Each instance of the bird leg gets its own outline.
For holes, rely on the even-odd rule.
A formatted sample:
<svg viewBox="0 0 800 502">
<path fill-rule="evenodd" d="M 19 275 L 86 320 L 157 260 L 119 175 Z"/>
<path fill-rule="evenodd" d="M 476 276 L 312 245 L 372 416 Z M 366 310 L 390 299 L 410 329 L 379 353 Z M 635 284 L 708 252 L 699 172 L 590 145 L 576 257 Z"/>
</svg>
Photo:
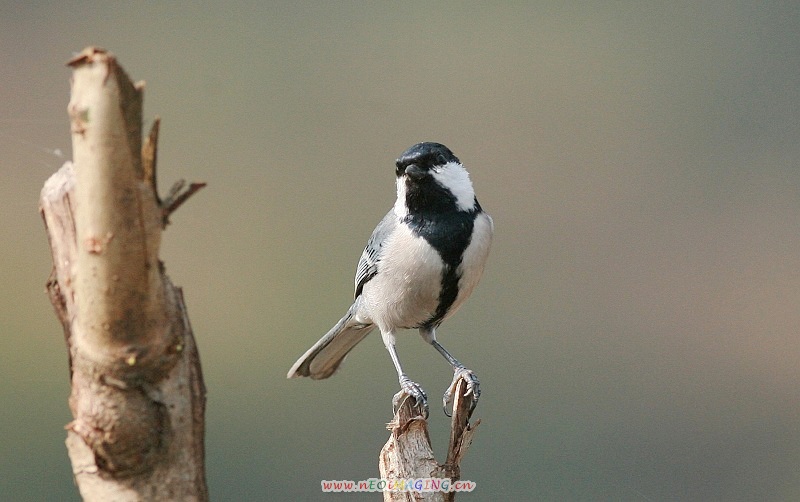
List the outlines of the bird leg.
<svg viewBox="0 0 800 502">
<path fill-rule="evenodd" d="M 471 414 L 477 404 L 480 394 L 479 380 L 472 370 L 467 368 L 450 354 L 435 338 L 432 333 L 427 337 L 425 333 L 423 336 L 449 363 L 453 368 L 454 372 L 454 376 L 451 384 L 443 395 L 443 406 L 444 412 L 449 418 L 451 415 L 447 409 L 448 405 L 453 399 L 455 390 L 459 379 L 463 378 L 467 386 L 467 390 L 465 396 L 472 396 L 472 402 L 469 410 Z"/>
<path fill-rule="evenodd" d="M 382 333 L 385 345 L 389 353 L 397 372 L 401 390 L 393 399 L 394 413 L 396 414 L 402 402 L 402 393 L 415 400 L 414 406 L 423 417 L 427 418 L 429 414 L 428 412 L 427 395 L 420 385 L 410 379 L 402 369 L 397 353 L 395 345 L 395 336 L 391 333 L 384 334 Z"/>
</svg>

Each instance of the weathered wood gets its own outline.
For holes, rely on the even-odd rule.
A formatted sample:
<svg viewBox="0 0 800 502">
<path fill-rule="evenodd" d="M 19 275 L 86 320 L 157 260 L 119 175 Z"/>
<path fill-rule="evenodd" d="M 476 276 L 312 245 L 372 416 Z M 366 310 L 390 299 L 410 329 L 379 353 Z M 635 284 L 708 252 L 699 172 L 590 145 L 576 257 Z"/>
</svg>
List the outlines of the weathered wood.
<svg viewBox="0 0 800 502">
<path fill-rule="evenodd" d="M 208 500 L 204 469 L 204 424 L 205 392 L 198 353 L 180 289 L 171 284 L 157 255 L 166 214 L 155 191 L 155 163 L 157 127 L 143 146 L 141 136 L 142 84 L 133 85 L 112 54 L 90 46 L 69 63 L 73 69 L 72 92 L 68 110 L 71 121 L 74 164 L 67 162 L 42 188 L 40 205 L 51 247 L 54 265 L 48 285 L 49 296 L 65 332 L 70 362 L 71 392 L 69 403 L 74 419 L 67 427 L 67 446 L 79 491 L 85 500 Z"/>
<path fill-rule="evenodd" d="M 480 420 L 473 425 L 469 424 L 474 404 L 472 396 L 464 396 L 467 388 L 465 380 L 461 379 L 456 386 L 451 423 L 451 433 L 447 456 L 444 464 L 438 464 L 433 453 L 426 419 L 420 415 L 409 399 L 403 400 L 395 413 L 393 420 L 386 426 L 392 433 L 380 453 L 379 468 L 381 478 L 387 481 L 432 478 L 446 479 L 450 481 L 449 486 L 454 482 L 460 480 L 460 463 L 472 442 L 473 436 Z M 456 493 L 437 490 L 423 491 L 405 489 L 396 491 L 384 491 L 384 502 L 424 501 L 429 502 L 454 501 Z"/>
</svg>

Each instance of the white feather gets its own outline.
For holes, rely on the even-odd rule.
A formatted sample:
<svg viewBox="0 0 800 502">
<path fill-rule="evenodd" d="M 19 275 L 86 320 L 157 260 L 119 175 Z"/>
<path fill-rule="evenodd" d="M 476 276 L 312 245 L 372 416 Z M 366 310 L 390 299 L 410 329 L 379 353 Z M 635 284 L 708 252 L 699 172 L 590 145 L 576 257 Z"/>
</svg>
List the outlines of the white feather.
<svg viewBox="0 0 800 502">
<path fill-rule="evenodd" d="M 474 209 L 475 205 L 475 195 L 472 183 L 466 170 L 463 165 L 457 162 L 450 162 L 442 166 L 437 166 L 432 169 L 432 175 L 435 180 L 444 187 L 448 189 L 455 196 L 458 209 L 464 211 L 468 211 Z"/>
<path fill-rule="evenodd" d="M 408 215 L 408 208 L 406 204 L 406 176 L 404 175 L 398 177 L 396 181 L 397 187 L 397 198 L 394 207 L 394 212 L 401 220 Z"/>
<path fill-rule="evenodd" d="M 423 238 L 416 235 L 407 225 L 401 224 L 383 244 L 384 251 L 379 265 L 380 271 L 375 277 L 365 284 L 362 295 L 371 320 L 385 333 L 400 328 L 416 326 L 433 316 L 438 306 L 441 284 L 441 271 L 444 265 L 440 256 Z"/>
<path fill-rule="evenodd" d="M 461 277 L 459 283 L 459 290 L 457 298 L 450 310 L 447 317 L 451 316 L 470 295 L 482 276 L 485 264 L 487 260 L 493 235 L 493 220 L 487 213 L 481 213 L 475 219 L 472 237 L 469 246 L 464 251 L 459 269 Z"/>
</svg>

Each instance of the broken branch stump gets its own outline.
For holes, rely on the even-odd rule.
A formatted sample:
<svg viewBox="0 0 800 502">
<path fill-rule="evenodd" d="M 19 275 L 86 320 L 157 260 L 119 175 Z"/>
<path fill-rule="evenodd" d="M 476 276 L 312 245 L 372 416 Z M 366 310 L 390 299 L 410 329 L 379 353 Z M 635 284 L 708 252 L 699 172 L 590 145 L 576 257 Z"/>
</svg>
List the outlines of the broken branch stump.
<svg viewBox="0 0 800 502">
<path fill-rule="evenodd" d="M 446 461 L 442 464 L 437 463 L 432 450 L 426 419 L 416 413 L 410 399 L 405 399 L 398 408 L 392 420 L 387 426 L 391 433 L 388 440 L 380 452 L 379 467 L 381 478 L 388 481 L 433 478 L 448 480 L 447 488 L 460 479 L 460 463 L 472 442 L 473 437 L 480 420 L 473 425 L 469 424 L 473 406 L 472 396 L 464 396 L 467 386 L 465 381 L 461 378 L 456 387 L 451 424 L 451 433 Z M 427 502 L 454 501 L 456 492 L 444 491 L 435 488 L 429 491 L 421 491 L 405 488 L 395 491 L 390 490 L 384 491 L 384 502 Z"/>
<path fill-rule="evenodd" d="M 195 500 L 208 500 L 204 469 L 204 426 L 205 392 L 199 357 L 181 290 L 170 282 L 158 257 L 161 235 L 168 214 L 155 191 L 155 160 L 158 122 L 142 145 L 142 111 L 143 83 L 133 84 L 111 53 L 90 46 L 69 62 L 73 71 L 69 106 L 74 163 L 68 162 L 45 182 L 39 204 L 52 250 L 53 268 L 47 288 L 67 341 L 71 383 L 69 405 L 74 418 L 66 427 L 68 452 L 81 497 L 90 501 Z"/>
</svg>

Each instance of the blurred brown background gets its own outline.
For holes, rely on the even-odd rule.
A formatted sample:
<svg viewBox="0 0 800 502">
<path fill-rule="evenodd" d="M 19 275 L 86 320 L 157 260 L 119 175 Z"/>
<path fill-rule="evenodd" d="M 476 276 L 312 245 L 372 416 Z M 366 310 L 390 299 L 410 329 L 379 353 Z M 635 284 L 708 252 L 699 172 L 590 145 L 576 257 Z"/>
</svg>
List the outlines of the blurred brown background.
<svg viewBox="0 0 800 502">
<path fill-rule="evenodd" d="M 354 266 L 370 232 L 394 200 L 393 160 L 417 140 L 439 141 L 451 147 L 470 170 L 480 201 L 496 220 L 496 240 L 484 280 L 466 306 L 439 331 L 441 341 L 480 376 L 484 393 L 476 414 L 484 422 L 462 467 L 464 478 L 478 482 L 477 490 L 463 500 L 800 500 L 800 337 L 800 198 L 800 5 L 795 2 L 545 2 L 463 3 L 273 2 L 84 4 L 1 2 L 0 7 L 0 212 L 2 275 L 0 308 L 0 498 L 17 501 L 78 500 L 63 442 L 69 415 L 66 353 L 60 329 L 43 289 L 52 264 L 36 201 L 44 180 L 71 156 L 67 109 L 70 53 L 93 43 L 113 51 L 133 78 L 147 80 L 145 118 L 161 115 L 160 184 L 165 188 L 178 178 L 208 181 L 209 187 L 180 209 L 164 237 L 163 258 L 174 282 L 183 286 L 208 385 L 207 446 L 209 485 L 214 500 L 372 500 L 377 496 L 321 494 L 319 479 L 364 479 L 377 476 L 377 454 L 385 440 L 396 376 L 377 333 L 364 340 L 334 379 L 286 381 L 290 364 L 338 319 L 351 300 Z M 431 395 L 433 446 L 443 455 L 448 422 L 435 404 L 451 379 L 448 366 L 411 331 L 398 345 L 409 372 Z"/>
</svg>

